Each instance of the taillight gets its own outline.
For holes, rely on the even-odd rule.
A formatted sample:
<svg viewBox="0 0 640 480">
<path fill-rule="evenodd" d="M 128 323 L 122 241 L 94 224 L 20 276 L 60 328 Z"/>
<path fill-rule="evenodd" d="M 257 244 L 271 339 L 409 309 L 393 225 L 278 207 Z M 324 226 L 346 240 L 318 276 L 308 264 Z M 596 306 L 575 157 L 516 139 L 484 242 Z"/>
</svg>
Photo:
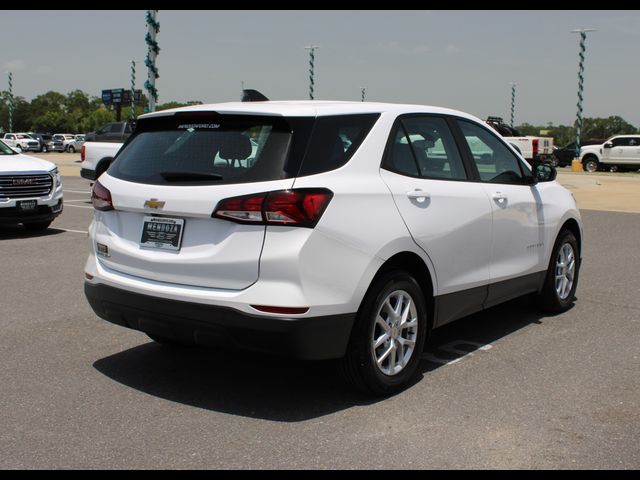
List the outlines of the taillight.
<svg viewBox="0 0 640 480">
<path fill-rule="evenodd" d="M 93 206 L 96 210 L 105 211 L 114 210 L 110 191 L 105 187 L 97 180 L 93 187 L 92 192 L 92 196 L 91 198 Z"/>
<path fill-rule="evenodd" d="M 293 190 L 283 190 L 229 198 L 220 201 L 211 216 L 240 223 L 251 224 L 297 226 L 313 228 L 319 220 L 333 195 L 332 191 L 325 189 L 297 189 Z"/>
<path fill-rule="evenodd" d="M 83 144 L 81 148 L 81 161 L 84 162 L 85 160 L 85 145 Z"/>
<path fill-rule="evenodd" d="M 538 153 L 538 144 L 539 140 L 537 139 L 533 139 L 532 142 L 533 155 L 537 155 Z"/>
</svg>

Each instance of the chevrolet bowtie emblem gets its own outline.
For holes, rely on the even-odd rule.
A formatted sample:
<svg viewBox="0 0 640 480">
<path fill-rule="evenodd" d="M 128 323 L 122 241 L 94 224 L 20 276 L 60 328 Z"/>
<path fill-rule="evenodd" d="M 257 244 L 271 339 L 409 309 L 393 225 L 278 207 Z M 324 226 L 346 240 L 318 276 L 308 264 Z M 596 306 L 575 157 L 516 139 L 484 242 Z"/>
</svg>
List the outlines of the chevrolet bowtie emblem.
<svg viewBox="0 0 640 480">
<path fill-rule="evenodd" d="M 165 203 L 164 201 L 160 201 L 157 199 L 152 198 L 146 201 L 145 200 L 144 207 L 147 208 L 151 208 L 156 209 L 164 207 Z"/>
</svg>

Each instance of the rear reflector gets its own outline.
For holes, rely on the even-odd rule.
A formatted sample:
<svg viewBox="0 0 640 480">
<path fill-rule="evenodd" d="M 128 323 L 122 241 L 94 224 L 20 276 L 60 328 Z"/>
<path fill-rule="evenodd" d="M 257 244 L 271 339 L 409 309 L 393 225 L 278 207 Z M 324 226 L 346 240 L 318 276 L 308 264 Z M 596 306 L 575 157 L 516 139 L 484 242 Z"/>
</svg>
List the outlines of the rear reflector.
<svg viewBox="0 0 640 480">
<path fill-rule="evenodd" d="M 257 310 L 268 313 L 289 314 L 301 314 L 305 313 L 310 309 L 307 307 L 283 307 L 271 306 L 255 305 L 251 305 L 251 307 Z"/>
<path fill-rule="evenodd" d="M 294 189 L 268 192 L 251 195 L 228 198 L 220 201 L 212 214 L 213 217 L 224 219 L 240 223 L 272 225 L 299 226 L 312 228 L 317 224 L 333 195 L 329 189 Z"/>
<path fill-rule="evenodd" d="M 93 187 L 91 200 L 93 205 L 96 210 L 105 211 L 112 210 L 114 209 L 113 205 L 110 191 L 106 188 L 97 180 Z"/>
</svg>

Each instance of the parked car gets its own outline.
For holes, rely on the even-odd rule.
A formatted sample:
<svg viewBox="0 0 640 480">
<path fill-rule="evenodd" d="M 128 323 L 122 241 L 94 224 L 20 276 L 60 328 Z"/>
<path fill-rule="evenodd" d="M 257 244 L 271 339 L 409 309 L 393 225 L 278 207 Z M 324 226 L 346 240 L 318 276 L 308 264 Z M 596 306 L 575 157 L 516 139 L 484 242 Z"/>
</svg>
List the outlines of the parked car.
<svg viewBox="0 0 640 480">
<path fill-rule="evenodd" d="M 407 386 L 413 378 L 431 330 L 472 313 L 525 294 L 533 294 L 545 310 L 562 313 L 574 303 L 582 254 L 581 218 L 571 193 L 555 181 L 555 167 L 538 162 L 532 170 L 499 134 L 481 120 L 462 112 L 438 107 L 358 102 L 265 102 L 228 103 L 173 109 L 140 116 L 134 133 L 93 187 L 94 218 L 89 228 L 89 256 L 85 266 L 85 295 L 96 314 L 109 322 L 144 332 L 162 345 L 199 344 L 228 349 L 268 352 L 306 359 L 337 359 L 344 377 L 359 389 L 375 394 L 389 394 Z M 252 148 L 250 134 L 256 134 L 257 148 Z M 237 354 L 222 354 L 232 362 Z"/>
<path fill-rule="evenodd" d="M 80 134 L 76 134 L 78 135 L 75 135 L 73 140 L 68 141 L 65 148 L 66 151 L 72 153 L 78 152 L 81 150 L 82 146 L 84 143 L 85 135 Z"/>
<path fill-rule="evenodd" d="M 65 150 L 65 141 L 67 140 L 64 134 L 54 134 L 50 143 L 49 144 L 49 150 L 52 151 L 64 152 Z"/>
<path fill-rule="evenodd" d="M 49 151 L 49 144 L 52 139 L 52 134 L 29 132 L 28 134 L 33 138 L 39 141 L 40 145 L 40 149 L 39 152 L 45 153 Z"/>
<path fill-rule="evenodd" d="M 0 224 L 22 224 L 29 230 L 41 231 L 47 229 L 51 223 L 63 211 L 63 196 L 61 178 L 55 165 L 50 162 L 16 152 L 10 147 L 0 140 Z"/>
<path fill-rule="evenodd" d="M 574 158 L 576 158 L 576 145 L 575 140 L 561 148 L 554 148 L 554 155 L 556 159 L 555 162 L 555 166 L 562 167 L 570 166 Z M 581 140 L 581 146 L 585 146 L 597 144 L 602 144 L 606 139 L 589 138 L 591 139 L 587 139 Z"/>
<path fill-rule="evenodd" d="M 27 133 L 5 133 L 3 139 L 4 143 L 11 147 L 16 149 L 21 152 L 26 151 L 40 151 L 40 145 L 39 141 L 33 138 Z"/>
<path fill-rule="evenodd" d="M 611 137 L 601 144 L 591 145 L 580 148 L 580 160 L 583 165 L 584 170 L 590 172 L 601 170 L 615 171 L 620 170 L 636 170 L 640 169 L 640 134 L 634 134 L 630 135 L 617 135 Z"/>
</svg>

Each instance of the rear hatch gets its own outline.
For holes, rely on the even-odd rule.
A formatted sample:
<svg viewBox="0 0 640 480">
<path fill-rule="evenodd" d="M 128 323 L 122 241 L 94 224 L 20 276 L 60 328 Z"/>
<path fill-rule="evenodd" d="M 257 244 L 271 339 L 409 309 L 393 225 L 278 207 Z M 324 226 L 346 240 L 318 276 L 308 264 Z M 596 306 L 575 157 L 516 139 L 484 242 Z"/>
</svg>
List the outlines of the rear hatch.
<svg viewBox="0 0 640 480">
<path fill-rule="evenodd" d="M 338 168 L 349 160 L 371 129 L 380 114 L 284 117 L 275 115 L 221 114 L 215 112 L 190 111 L 140 119 L 135 132 L 119 151 L 109 169 L 94 187 L 94 206 L 106 205 L 106 211 L 96 211 L 95 238 L 98 261 L 111 270 L 165 283 L 234 290 L 243 289 L 258 280 L 259 264 L 267 225 L 287 225 L 313 228 L 330 200 L 332 193 L 324 187 L 293 189 L 295 177 L 311 175 Z"/>
<path fill-rule="evenodd" d="M 287 162 L 292 141 L 292 127 L 284 118 L 272 116 L 222 115 L 211 112 L 195 112 L 140 120 L 135 134 L 119 153 L 106 175 L 101 176 L 100 183 L 110 192 L 114 210 L 96 213 L 96 246 L 100 263 L 115 271 L 166 283 L 235 290 L 245 288 L 257 280 L 259 263 L 266 227 L 262 225 L 242 224 L 211 217 L 216 206 L 223 198 L 291 188 L 298 167 Z"/>
</svg>

